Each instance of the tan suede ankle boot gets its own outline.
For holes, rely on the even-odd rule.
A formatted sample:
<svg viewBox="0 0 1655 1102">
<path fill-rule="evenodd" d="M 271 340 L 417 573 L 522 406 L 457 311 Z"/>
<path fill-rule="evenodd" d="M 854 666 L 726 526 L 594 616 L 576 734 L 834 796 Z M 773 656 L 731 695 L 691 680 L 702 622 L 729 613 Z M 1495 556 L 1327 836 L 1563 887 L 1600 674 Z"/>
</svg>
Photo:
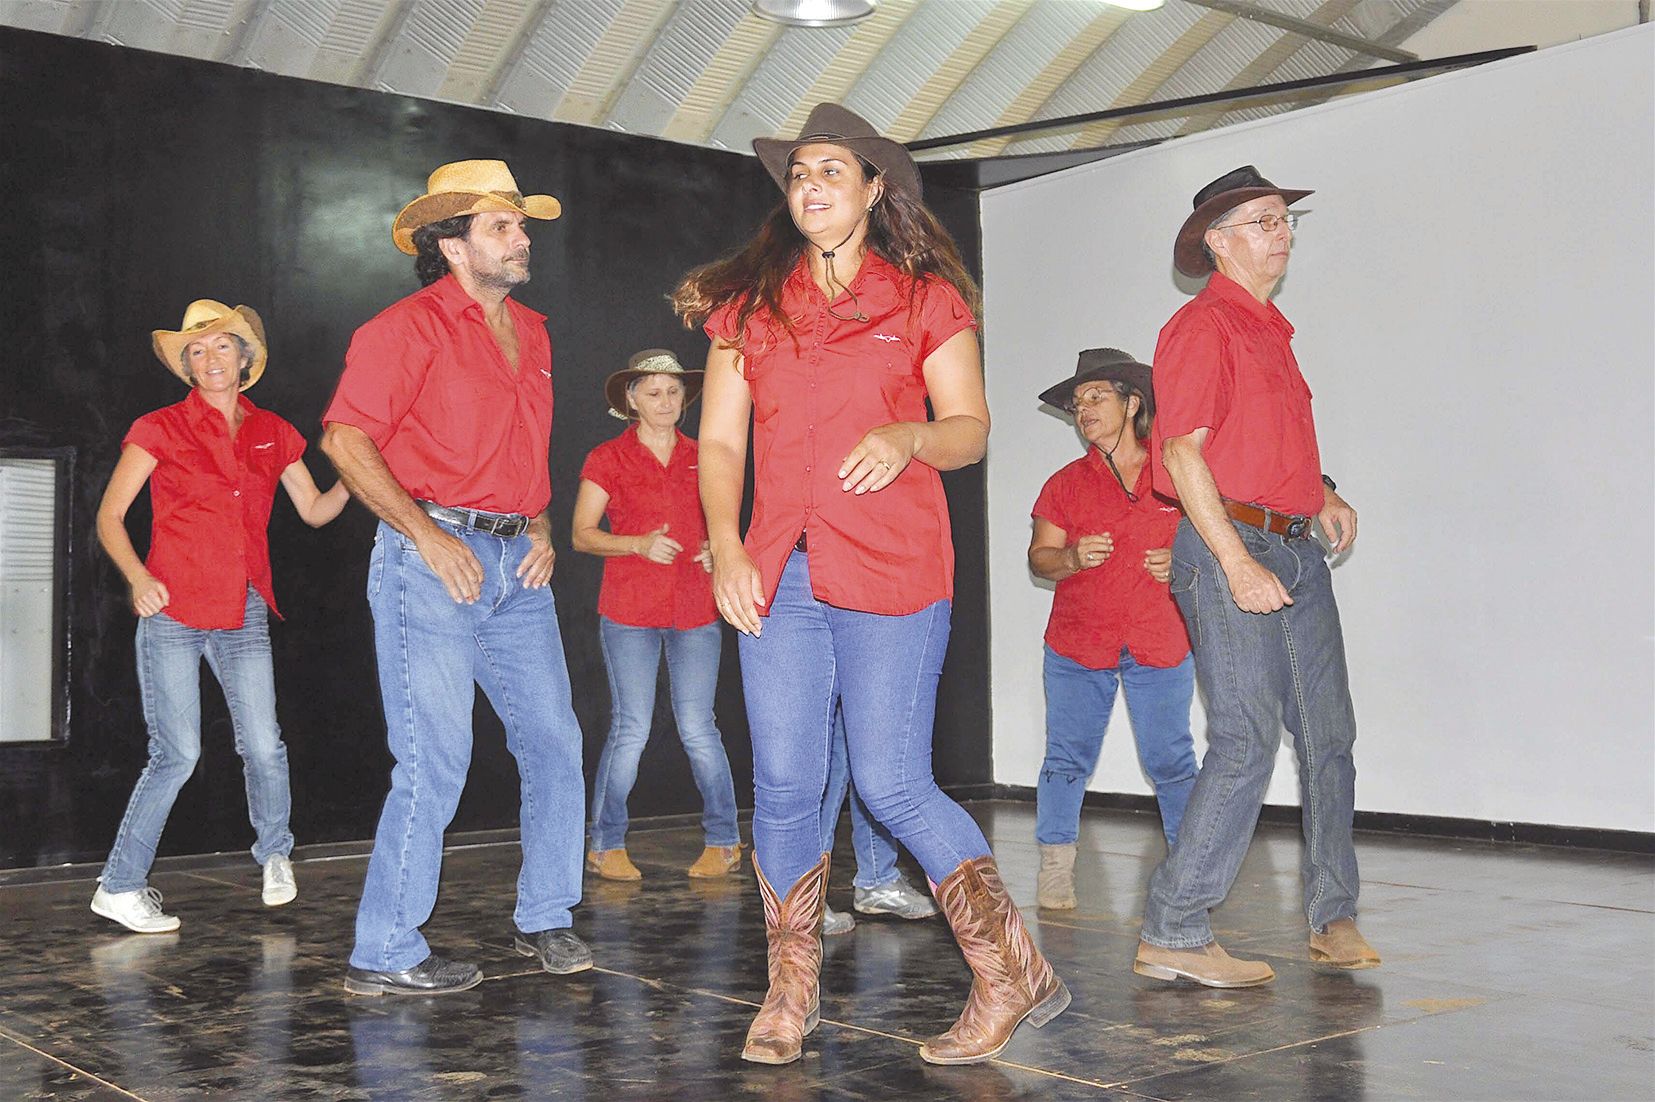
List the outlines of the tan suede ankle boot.
<svg viewBox="0 0 1655 1102">
<path fill-rule="evenodd" d="M 819 1021 L 819 973 L 822 955 L 820 930 L 828 876 L 829 857 L 826 853 L 791 888 L 785 900 L 778 902 L 775 890 L 765 878 L 755 852 L 753 863 L 764 904 L 768 949 L 769 988 L 758 1015 L 751 1024 L 741 1056 L 746 1061 L 768 1064 L 787 1064 L 801 1056 L 803 1038 L 815 1029 Z"/>
<path fill-rule="evenodd" d="M 964 862 L 937 887 L 936 895 L 974 977 L 969 999 L 958 1020 L 947 1032 L 924 1043 L 919 1051 L 923 1060 L 936 1064 L 966 1064 L 988 1060 L 1000 1052 L 1023 1021 L 1040 1028 L 1070 1005 L 1070 993 L 1035 946 L 1014 904 L 1006 893 L 992 855 Z"/>
<path fill-rule="evenodd" d="M 1076 844 L 1071 843 L 1059 845 L 1040 844 L 1041 861 L 1037 881 L 1037 906 L 1046 909 L 1076 909 L 1077 903 L 1074 888 L 1073 868 L 1076 855 Z"/>
</svg>

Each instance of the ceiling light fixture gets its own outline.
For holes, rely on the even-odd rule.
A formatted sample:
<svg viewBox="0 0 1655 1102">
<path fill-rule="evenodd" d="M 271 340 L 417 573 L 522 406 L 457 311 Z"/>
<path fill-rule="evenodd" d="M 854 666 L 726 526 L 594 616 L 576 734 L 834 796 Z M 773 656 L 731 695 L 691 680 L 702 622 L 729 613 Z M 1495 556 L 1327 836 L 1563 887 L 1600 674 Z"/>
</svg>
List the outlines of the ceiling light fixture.
<svg viewBox="0 0 1655 1102">
<path fill-rule="evenodd" d="M 864 20 L 873 14 L 877 6 L 877 0 L 753 0 L 753 11 L 759 16 L 791 26 L 816 28 L 845 26 Z"/>
<path fill-rule="evenodd" d="M 1163 6 L 1165 0 L 1102 0 L 1107 5 L 1139 12 L 1156 10 Z"/>
</svg>

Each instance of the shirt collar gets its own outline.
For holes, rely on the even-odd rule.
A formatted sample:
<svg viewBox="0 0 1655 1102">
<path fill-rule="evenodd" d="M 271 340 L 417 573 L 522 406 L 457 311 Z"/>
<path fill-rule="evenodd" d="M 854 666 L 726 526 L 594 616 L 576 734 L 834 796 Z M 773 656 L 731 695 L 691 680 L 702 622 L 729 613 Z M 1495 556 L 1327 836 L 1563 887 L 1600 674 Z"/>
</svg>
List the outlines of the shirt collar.
<svg viewBox="0 0 1655 1102">
<path fill-rule="evenodd" d="M 453 274 L 449 273 L 427 288 L 433 299 L 445 313 L 456 319 L 471 310 L 478 321 L 483 321 L 482 305 L 465 291 Z M 547 320 L 546 316 L 520 303 L 508 295 L 505 300 L 509 312 L 518 320 L 542 324 Z"/>
<path fill-rule="evenodd" d="M 883 290 L 900 293 L 908 278 L 897 268 L 871 248 L 866 253 L 856 276 L 851 279 L 847 286 L 859 296 Z M 787 281 L 797 293 L 809 295 L 814 287 L 811 277 L 808 256 L 802 253 Z"/>
<path fill-rule="evenodd" d="M 622 434 L 633 449 L 647 456 L 653 462 L 660 462 L 643 442 L 638 432 L 639 423 L 632 419 Z M 675 428 L 674 448 L 669 459 L 669 466 L 676 464 L 685 452 L 696 447 L 696 442 L 679 429 Z"/>
<path fill-rule="evenodd" d="M 1208 281 L 1206 291 L 1219 300 L 1241 307 L 1254 317 L 1280 325 L 1291 335 L 1294 329 L 1273 302 L 1261 302 L 1238 283 L 1215 269 Z"/>
<path fill-rule="evenodd" d="M 198 388 L 192 386 L 184 402 L 187 414 L 197 423 L 215 421 L 220 425 L 225 424 L 221 413 L 205 401 Z M 245 417 L 256 411 L 257 407 L 243 393 L 237 395 L 237 403 Z"/>
</svg>

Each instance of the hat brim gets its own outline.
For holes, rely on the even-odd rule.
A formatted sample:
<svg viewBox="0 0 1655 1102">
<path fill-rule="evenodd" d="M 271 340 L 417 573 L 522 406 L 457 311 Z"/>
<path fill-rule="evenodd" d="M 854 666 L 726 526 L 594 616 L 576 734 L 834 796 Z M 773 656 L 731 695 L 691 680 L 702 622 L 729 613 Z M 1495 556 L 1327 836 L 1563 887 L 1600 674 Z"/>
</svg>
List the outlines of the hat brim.
<svg viewBox="0 0 1655 1102">
<path fill-rule="evenodd" d="M 1133 362 L 1091 368 L 1078 372 L 1039 394 L 1039 401 L 1065 412 L 1069 412 L 1076 388 L 1088 382 L 1120 380 L 1135 389 L 1142 397 L 1145 407 L 1153 418 L 1155 408 L 1152 381 L 1152 373 L 1149 366 Z"/>
<path fill-rule="evenodd" d="M 626 390 L 632 381 L 638 378 L 651 375 L 661 375 L 679 380 L 685 389 L 684 408 L 688 408 L 700 395 L 704 381 L 705 370 L 685 370 L 681 372 L 652 370 L 624 369 L 610 375 L 605 383 L 605 396 L 612 414 L 626 420 L 637 420 L 637 414 L 626 405 Z"/>
<path fill-rule="evenodd" d="M 881 137 L 843 137 L 832 135 L 814 135 L 791 139 L 755 138 L 751 143 L 755 153 L 778 187 L 786 194 L 787 188 L 787 172 L 793 152 L 803 146 L 813 144 L 829 144 L 846 148 L 874 165 L 889 186 L 901 189 L 916 199 L 923 199 L 923 186 L 917 165 L 905 146 L 893 140 Z"/>
<path fill-rule="evenodd" d="M 524 198 L 521 206 L 494 194 L 486 193 L 452 192 L 419 197 L 403 208 L 393 222 L 393 240 L 400 251 L 408 255 L 415 255 L 417 250 L 413 242 L 413 233 L 423 226 L 450 218 L 495 211 L 520 214 L 539 220 L 556 220 L 561 214 L 561 202 L 551 195 L 531 195 Z"/>
<path fill-rule="evenodd" d="M 1269 187 L 1246 187 L 1219 193 L 1197 207 L 1181 226 L 1175 242 L 1174 261 L 1176 269 L 1186 276 L 1200 276 L 1214 269 L 1203 251 L 1204 235 L 1213 221 L 1230 209 L 1259 198 L 1272 195 L 1279 196 L 1289 206 L 1315 191 Z"/>
<path fill-rule="evenodd" d="M 262 320 L 252 307 L 237 305 L 230 313 L 203 325 L 182 331 L 152 330 L 152 349 L 159 360 L 180 380 L 191 386 L 196 385 L 185 371 L 180 358 L 182 352 L 190 343 L 220 332 L 232 333 L 247 341 L 253 350 L 253 360 L 246 380 L 238 389 L 244 392 L 257 382 L 264 372 L 268 356 Z"/>
</svg>

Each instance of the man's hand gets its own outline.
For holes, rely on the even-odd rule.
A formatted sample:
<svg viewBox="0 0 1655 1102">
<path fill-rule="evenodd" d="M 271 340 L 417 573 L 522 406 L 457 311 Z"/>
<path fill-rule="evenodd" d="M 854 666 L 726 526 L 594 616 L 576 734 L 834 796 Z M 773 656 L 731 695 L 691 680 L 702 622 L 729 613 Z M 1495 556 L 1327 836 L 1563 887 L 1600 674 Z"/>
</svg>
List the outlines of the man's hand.
<svg viewBox="0 0 1655 1102">
<path fill-rule="evenodd" d="M 1346 551 L 1353 545 L 1357 531 L 1357 516 L 1355 510 L 1333 490 L 1324 486 L 1324 507 L 1316 516 L 1324 532 L 1332 542 L 1332 550 L 1336 554 Z"/>
<path fill-rule="evenodd" d="M 517 567 L 516 576 L 521 579 L 526 588 L 541 588 L 548 585 L 554 570 L 556 553 L 551 543 L 549 532 L 540 531 L 532 523 L 528 531 L 532 547 Z"/>
<path fill-rule="evenodd" d="M 142 618 L 147 618 L 161 611 L 170 601 L 170 594 L 165 585 L 146 571 L 140 578 L 130 584 L 131 604 L 136 614 Z"/>
<path fill-rule="evenodd" d="M 1261 614 L 1272 613 L 1293 602 L 1286 589 L 1276 575 L 1250 555 L 1244 555 L 1234 563 L 1224 568 L 1234 602 L 1242 611 Z"/>
<path fill-rule="evenodd" d="M 1077 572 L 1099 566 L 1109 558 L 1113 551 L 1113 542 L 1111 534 L 1105 533 L 1081 536 L 1069 549 L 1070 555 L 1070 566 Z"/>
<path fill-rule="evenodd" d="M 1170 580 L 1172 556 L 1171 547 L 1151 549 L 1145 552 L 1143 563 L 1146 570 L 1156 582 L 1164 584 Z"/>
<path fill-rule="evenodd" d="M 424 562 L 443 583 L 451 598 L 457 603 L 474 604 L 479 597 L 484 574 L 480 563 L 464 542 L 433 523 L 425 535 L 416 539 L 415 544 Z"/>
<path fill-rule="evenodd" d="M 651 562 L 669 566 L 683 550 L 683 546 L 677 541 L 666 535 L 669 525 L 664 523 L 659 528 L 633 538 L 638 542 L 633 552 Z"/>
</svg>

